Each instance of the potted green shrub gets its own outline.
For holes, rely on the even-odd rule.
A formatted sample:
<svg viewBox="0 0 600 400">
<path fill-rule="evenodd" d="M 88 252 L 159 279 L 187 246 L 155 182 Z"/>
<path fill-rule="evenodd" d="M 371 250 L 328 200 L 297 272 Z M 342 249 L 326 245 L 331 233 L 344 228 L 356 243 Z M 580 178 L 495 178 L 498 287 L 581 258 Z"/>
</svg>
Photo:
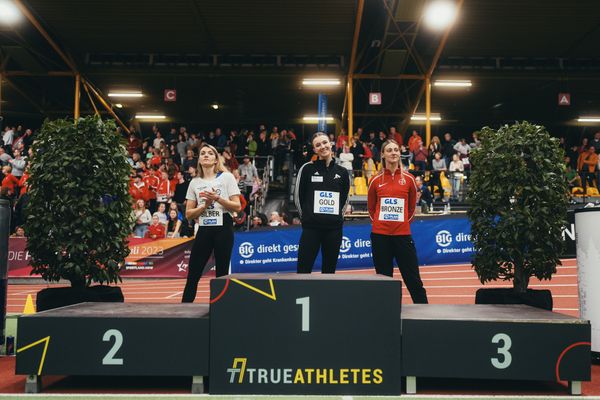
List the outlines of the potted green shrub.
<svg viewBox="0 0 600 400">
<path fill-rule="evenodd" d="M 472 206 L 468 213 L 471 224 L 471 233 L 476 253 L 473 259 L 473 266 L 482 283 L 498 280 L 513 280 L 513 289 L 482 289 L 477 293 L 476 303 L 524 303 L 552 310 L 552 299 L 549 291 L 533 291 L 527 287 L 531 276 L 548 281 L 556 271 L 556 266 L 561 264 L 559 257 L 563 250 L 562 230 L 566 223 L 568 200 L 566 181 L 564 175 L 564 154 L 558 143 L 558 139 L 551 137 L 544 127 L 525 122 L 504 126 L 497 130 L 486 127 L 480 133 L 481 144 L 470 156 L 474 168 L 471 175 L 468 195 Z"/>
<path fill-rule="evenodd" d="M 71 288 L 45 289 L 38 294 L 37 301 L 38 311 L 85 301 L 124 301 L 120 288 L 103 285 L 120 282 L 119 272 L 129 251 L 127 241 L 133 225 L 131 201 L 128 189 L 130 169 L 124 147 L 112 121 L 103 121 L 98 117 L 81 118 L 75 123 L 71 120 L 45 121 L 32 147 L 33 154 L 29 168 L 28 191 L 30 198 L 25 211 L 26 217 L 25 229 L 28 237 L 27 249 L 31 255 L 32 274 L 39 274 L 50 283 L 68 279 Z M 93 283 L 101 284 L 96 286 L 89 286 Z"/>
</svg>

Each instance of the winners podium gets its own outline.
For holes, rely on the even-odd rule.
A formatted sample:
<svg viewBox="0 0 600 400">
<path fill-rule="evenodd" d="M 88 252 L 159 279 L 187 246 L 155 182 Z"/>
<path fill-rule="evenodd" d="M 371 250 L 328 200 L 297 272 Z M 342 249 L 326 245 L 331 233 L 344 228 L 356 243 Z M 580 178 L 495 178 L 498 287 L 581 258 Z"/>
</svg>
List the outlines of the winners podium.
<svg viewBox="0 0 600 400">
<path fill-rule="evenodd" d="M 308 275 L 289 274 L 267 275 L 243 274 L 214 279 L 211 283 L 211 321 L 210 392 L 222 394 L 344 394 L 397 395 L 401 393 L 400 327 L 401 283 L 388 277 L 372 276 L 318 274 Z"/>
<path fill-rule="evenodd" d="M 590 322 L 521 305 L 406 305 L 401 308 L 401 282 L 387 277 L 354 275 L 241 274 L 212 279 L 210 305 L 184 304 L 85 303 L 19 317 L 16 373 L 27 375 L 26 392 L 40 392 L 42 375 L 167 376 L 193 376 L 192 393 L 204 392 L 203 377 L 210 376 L 210 394 L 353 395 L 400 395 L 402 376 L 407 376 L 407 393 L 416 393 L 416 381 L 418 377 L 446 378 L 569 381 L 572 395 L 581 393 L 581 381 L 591 380 Z"/>
</svg>

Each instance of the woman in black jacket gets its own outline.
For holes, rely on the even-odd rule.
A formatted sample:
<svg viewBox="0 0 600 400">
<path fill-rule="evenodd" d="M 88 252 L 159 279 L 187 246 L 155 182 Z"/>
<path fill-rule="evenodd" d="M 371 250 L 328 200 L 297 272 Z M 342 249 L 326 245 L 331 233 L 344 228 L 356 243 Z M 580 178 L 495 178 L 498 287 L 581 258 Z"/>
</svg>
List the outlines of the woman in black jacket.
<svg viewBox="0 0 600 400">
<path fill-rule="evenodd" d="M 297 273 L 311 273 L 319 248 L 322 252 L 322 273 L 335 273 L 342 237 L 343 216 L 347 204 L 350 182 L 347 170 L 335 163 L 329 138 L 324 132 L 318 132 L 313 136 L 312 143 L 313 149 L 319 158 L 313 162 L 308 162 L 301 167 L 298 173 L 295 189 L 295 202 L 302 221 L 302 233 L 299 244 Z"/>
</svg>

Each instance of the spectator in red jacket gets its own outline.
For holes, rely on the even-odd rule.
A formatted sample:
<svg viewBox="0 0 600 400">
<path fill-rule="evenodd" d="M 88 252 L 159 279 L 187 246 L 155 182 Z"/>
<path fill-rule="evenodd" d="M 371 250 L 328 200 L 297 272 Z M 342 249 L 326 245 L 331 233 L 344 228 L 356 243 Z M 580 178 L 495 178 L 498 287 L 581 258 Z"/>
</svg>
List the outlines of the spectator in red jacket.
<svg viewBox="0 0 600 400">
<path fill-rule="evenodd" d="M 12 173 L 12 167 L 9 165 L 5 165 L 7 166 L 2 167 L 2 172 L 4 176 L 1 185 L 2 189 L 6 188 L 8 196 L 9 197 L 13 198 L 17 192 L 19 181 Z"/>
<path fill-rule="evenodd" d="M 152 217 L 152 224 L 148 227 L 148 231 L 146 233 L 145 237 L 156 240 L 157 239 L 161 239 L 165 238 L 166 234 L 165 225 L 160 222 L 159 217 L 156 215 Z"/>
</svg>

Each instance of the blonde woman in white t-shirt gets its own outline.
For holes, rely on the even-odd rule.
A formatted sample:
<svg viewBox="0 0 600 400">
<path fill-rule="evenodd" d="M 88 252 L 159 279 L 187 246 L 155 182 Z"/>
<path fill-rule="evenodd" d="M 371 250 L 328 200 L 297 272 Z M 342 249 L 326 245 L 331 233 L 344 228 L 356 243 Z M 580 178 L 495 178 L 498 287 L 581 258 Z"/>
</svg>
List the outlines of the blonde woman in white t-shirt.
<svg viewBox="0 0 600 400">
<path fill-rule="evenodd" d="M 181 302 L 193 302 L 196 296 L 197 286 L 210 255 L 214 252 L 217 277 L 227 275 L 229 266 L 234 239 L 232 213 L 241 211 L 240 194 L 236 179 L 231 173 L 227 172 L 216 149 L 212 145 L 204 144 L 199 150 L 198 171 L 198 176 L 191 181 L 186 195 L 186 209 L 185 213 L 188 220 L 196 220 L 199 226 L 192 248 L 188 269 L 188 275 Z"/>
<path fill-rule="evenodd" d="M 463 177 L 464 169 L 464 164 L 460 158 L 459 154 L 454 154 L 452 160 L 448 169 L 451 174 L 452 190 L 451 199 L 455 200 L 459 200 L 459 195 L 461 183 Z"/>
</svg>

